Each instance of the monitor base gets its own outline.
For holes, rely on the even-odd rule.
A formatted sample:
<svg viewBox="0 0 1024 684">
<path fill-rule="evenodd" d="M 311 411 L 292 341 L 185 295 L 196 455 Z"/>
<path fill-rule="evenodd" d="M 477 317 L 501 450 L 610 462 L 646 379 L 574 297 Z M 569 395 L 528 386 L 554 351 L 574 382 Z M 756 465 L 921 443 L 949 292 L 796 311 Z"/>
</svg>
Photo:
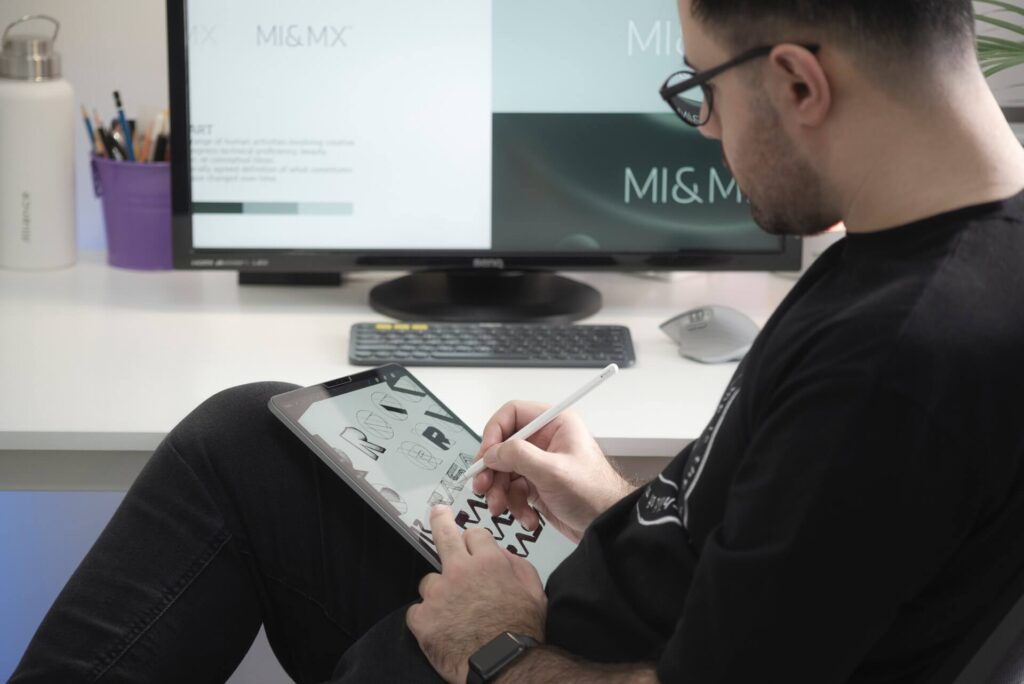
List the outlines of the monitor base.
<svg viewBox="0 0 1024 684">
<path fill-rule="evenodd" d="M 251 271 L 238 271 L 238 285 L 279 285 L 325 287 L 333 287 L 342 285 L 342 274 L 335 272 L 273 272 Z"/>
<path fill-rule="evenodd" d="M 432 271 L 418 272 L 377 285 L 370 292 L 369 302 L 372 308 L 381 314 L 403 320 L 466 322 L 533 322 L 568 323 L 592 315 L 601 308 L 601 294 L 591 286 L 548 272 L 539 272 L 466 270 L 462 271 Z"/>
</svg>

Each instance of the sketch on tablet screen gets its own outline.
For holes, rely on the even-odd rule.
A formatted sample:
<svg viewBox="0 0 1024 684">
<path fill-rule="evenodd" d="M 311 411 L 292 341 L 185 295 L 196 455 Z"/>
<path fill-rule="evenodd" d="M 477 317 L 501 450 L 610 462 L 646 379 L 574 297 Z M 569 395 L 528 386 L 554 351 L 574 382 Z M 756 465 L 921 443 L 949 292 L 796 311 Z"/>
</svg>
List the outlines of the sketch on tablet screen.
<svg viewBox="0 0 1024 684">
<path fill-rule="evenodd" d="M 353 482 L 362 482 L 384 515 L 390 516 L 407 531 L 407 538 L 425 554 L 438 561 L 429 522 L 430 511 L 436 503 L 450 506 L 458 526 L 464 530 L 479 527 L 488 531 L 500 547 L 531 562 L 545 579 L 574 545 L 560 533 L 550 532 L 544 518 L 536 530 L 526 530 L 509 511 L 492 517 L 483 498 L 477 496 L 460 480 L 479 454 L 480 440 L 435 398 L 402 369 L 385 368 L 379 380 L 357 389 L 338 393 L 308 405 L 297 422 L 314 437 L 321 454 L 327 454 Z"/>
</svg>

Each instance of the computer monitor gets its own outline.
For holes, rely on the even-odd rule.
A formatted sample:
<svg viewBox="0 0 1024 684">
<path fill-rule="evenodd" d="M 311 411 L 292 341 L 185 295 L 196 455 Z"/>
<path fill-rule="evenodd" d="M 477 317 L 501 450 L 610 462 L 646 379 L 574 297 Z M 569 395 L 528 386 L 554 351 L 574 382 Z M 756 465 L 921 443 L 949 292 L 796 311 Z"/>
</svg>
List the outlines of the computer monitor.
<svg viewBox="0 0 1024 684">
<path fill-rule="evenodd" d="M 678 120 L 657 94 L 664 79 L 682 67 L 682 44 L 674 0 L 293 0 L 168 0 L 171 89 L 175 267 L 189 269 L 231 269 L 246 272 L 336 272 L 360 269 L 413 271 L 411 275 L 379 285 L 370 296 L 373 308 L 392 317 L 443 320 L 570 320 L 593 313 L 600 305 L 599 293 L 555 272 L 579 270 L 797 270 L 799 242 L 766 234 L 751 221 L 749 205 L 723 161 L 720 146 Z"/>
</svg>

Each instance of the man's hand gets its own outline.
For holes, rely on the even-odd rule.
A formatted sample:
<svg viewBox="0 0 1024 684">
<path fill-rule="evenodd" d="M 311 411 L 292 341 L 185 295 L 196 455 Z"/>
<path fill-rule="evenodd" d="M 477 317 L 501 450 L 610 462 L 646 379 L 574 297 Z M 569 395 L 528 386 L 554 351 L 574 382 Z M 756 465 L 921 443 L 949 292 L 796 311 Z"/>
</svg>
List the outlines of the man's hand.
<svg viewBox="0 0 1024 684">
<path fill-rule="evenodd" d="M 619 475 L 598 446 L 577 413 L 565 411 L 526 441 L 503 441 L 543 412 L 548 406 L 539 403 L 515 401 L 503 405 L 484 428 L 480 454 L 488 468 L 473 479 L 473 491 L 485 495 L 491 515 L 498 515 L 508 509 L 526 529 L 535 529 L 539 523 L 538 510 L 560 531 L 577 543 L 591 521 L 634 488 Z"/>
<path fill-rule="evenodd" d="M 547 599 L 538 573 L 529 562 L 499 547 L 489 532 L 479 528 L 469 529 L 463 535 L 454 520 L 452 510 L 445 506 L 435 506 L 430 517 L 434 540 L 442 562 L 442 573 L 432 573 L 425 576 L 418 587 L 423 603 L 413 605 L 407 610 L 406 621 L 424 653 L 438 673 L 448 682 L 463 684 L 468 676 L 468 658 L 479 648 L 503 631 L 521 632 L 543 642 Z"/>
</svg>

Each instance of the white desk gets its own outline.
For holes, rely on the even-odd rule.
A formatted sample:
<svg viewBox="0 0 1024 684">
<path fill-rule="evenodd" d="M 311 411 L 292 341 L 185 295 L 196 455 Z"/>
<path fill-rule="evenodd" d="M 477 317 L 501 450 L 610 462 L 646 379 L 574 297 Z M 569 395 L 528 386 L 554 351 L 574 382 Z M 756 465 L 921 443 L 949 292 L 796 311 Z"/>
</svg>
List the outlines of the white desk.
<svg viewBox="0 0 1024 684">
<path fill-rule="evenodd" d="M 351 274 L 342 288 L 239 287 L 232 272 L 133 272 L 106 267 L 102 254 L 85 254 L 74 268 L 51 272 L 0 272 L 0 488 L 18 486 L 26 463 L 40 468 L 60 456 L 61 469 L 72 465 L 86 481 L 91 465 L 84 455 L 105 456 L 107 465 L 149 454 L 175 423 L 206 397 L 225 387 L 268 378 L 308 385 L 361 370 L 347 363 L 348 328 L 356 321 L 384 320 L 366 305 L 369 287 L 392 274 Z M 791 281 L 768 274 L 721 274 L 677 274 L 666 281 L 619 274 L 569 274 L 597 287 L 605 297 L 604 309 L 586 322 L 626 324 L 632 331 L 638 361 L 577 406 L 609 456 L 670 457 L 702 431 L 735 365 L 704 366 L 681 359 L 657 325 L 671 315 L 699 305 L 717 303 L 735 306 L 762 324 L 791 286 Z M 513 397 L 557 401 L 593 374 L 591 370 L 416 368 L 412 371 L 469 424 L 479 429 L 500 404 Z"/>
</svg>

